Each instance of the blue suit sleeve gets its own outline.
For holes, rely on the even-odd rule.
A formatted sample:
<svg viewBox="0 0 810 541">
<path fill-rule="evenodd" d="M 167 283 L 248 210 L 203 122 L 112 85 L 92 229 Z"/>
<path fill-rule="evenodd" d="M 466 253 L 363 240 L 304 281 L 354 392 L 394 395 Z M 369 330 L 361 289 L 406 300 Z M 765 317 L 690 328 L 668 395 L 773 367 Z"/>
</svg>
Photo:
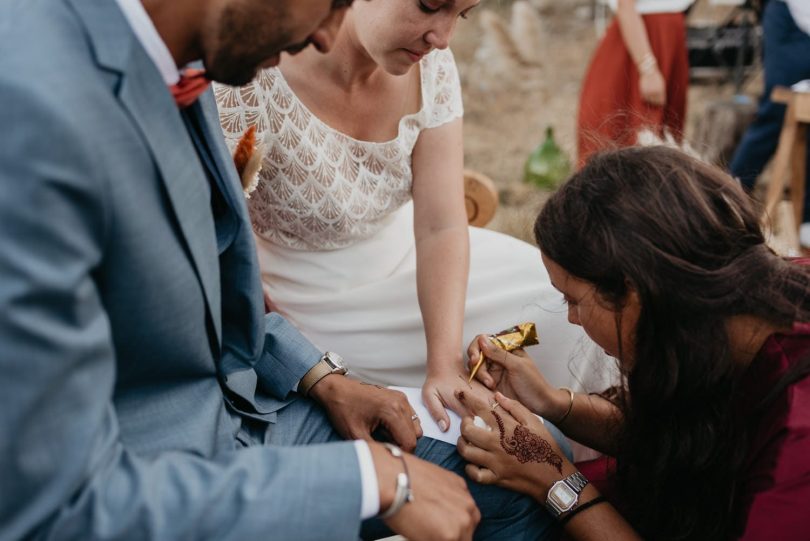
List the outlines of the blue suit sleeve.
<svg viewBox="0 0 810 541">
<path fill-rule="evenodd" d="M 322 354 L 316 347 L 282 316 L 276 313 L 270 313 L 265 320 L 265 342 L 261 358 L 255 367 L 260 383 L 265 390 L 277 397 L 283 399 L 295 388 L 298 382 L 319 360 Z"/>
<path fill-rule="evenodd" d="M 113 398 L 117 372 L 112 332 L 98 284 L 112 217 L 105 205 L 105 182 L 91 148 L 77 135 L 77 127 L 52 98 L 0 75 L 0 125 L 9 131 L 0 146 L 0 321 L 0 395 L 4 404 L 0 409 L 0 541 L 28 538 L 69 539 L 298 539 L 354 539 L 359 531 L 360 475 L 352 442 L 293 448 L 258 447 L 224 452 L 212 458 L 181 451 L 162 452 L 146 457 L 130 451 L 121 441 Z M 289 378 L 301 371 L 292 366 Z"/>
</svg>

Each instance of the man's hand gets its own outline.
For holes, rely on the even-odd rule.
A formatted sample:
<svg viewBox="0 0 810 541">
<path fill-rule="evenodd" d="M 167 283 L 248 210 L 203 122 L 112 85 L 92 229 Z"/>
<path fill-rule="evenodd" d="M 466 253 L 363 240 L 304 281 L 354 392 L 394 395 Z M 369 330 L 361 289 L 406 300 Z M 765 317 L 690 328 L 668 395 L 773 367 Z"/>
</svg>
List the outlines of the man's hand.
<svg viewBox="0 0 810 541">
<path fill-rule="evenodd" d="M 476 526 L 480 520 L 480 513 L 462 478 L 455 474 L 407 453 L 404 457 L 407 464 L 413 500 L 402 507 L 400 511 L 385 521 L 391 529 L 409 539 L 445 541 L 471 540 Z M 392 456 L 383 446 L 377 443 L 371 443 L 370 447 L 380 489 L 381 512 L 385 511 L 392 503 L 396 486 L 396 476 L 403 471 L 401 460 Z"/>
<path fill-rule="evenodd" d="M 321 379 L 309 390 L 309 396 L 325 408 L 333 426 L 340 435 L 347 439 L 357 439 L 372 440 L 371 434 L 380 429 L 384 429 L 398 446 L 407 451 L 412 451 L 416 446 L 417 439 L 422 436 L 420 421 L 411 407 L 403 393 L 364 383 L 340 375 L 332 374 Z"/>
</svg>

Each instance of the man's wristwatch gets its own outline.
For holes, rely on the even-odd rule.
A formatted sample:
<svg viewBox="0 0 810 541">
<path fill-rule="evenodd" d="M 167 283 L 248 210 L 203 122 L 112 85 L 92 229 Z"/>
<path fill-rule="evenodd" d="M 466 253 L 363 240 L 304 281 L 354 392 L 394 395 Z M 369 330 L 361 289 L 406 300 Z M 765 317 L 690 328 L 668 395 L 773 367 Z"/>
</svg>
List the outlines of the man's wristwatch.
<svg viewBox="0 0 810 541">
<path fill-rule="evenodd" d="M 588 481 L 581 473 L 577 471 L 565 478 L 554 483 L 548 491 L 545 505 L 554 518 L 559 518 L 562 514 L 572 510 L 578 505 L 579 499 L 579 495 L 588 483 Z"/>
<path fill-rule="evenodd" d="M 322 379 L 328 375 L 333 374 L 345 375 L 347 372 L 347 368 L 342 358 L 337 354 L 333 352 L 326 352 L 321 358 L 319 362 L 310 369 L 299 382 L 298 389 L 301 394 L 307 396 L 312 387 Z"/>
</svg>

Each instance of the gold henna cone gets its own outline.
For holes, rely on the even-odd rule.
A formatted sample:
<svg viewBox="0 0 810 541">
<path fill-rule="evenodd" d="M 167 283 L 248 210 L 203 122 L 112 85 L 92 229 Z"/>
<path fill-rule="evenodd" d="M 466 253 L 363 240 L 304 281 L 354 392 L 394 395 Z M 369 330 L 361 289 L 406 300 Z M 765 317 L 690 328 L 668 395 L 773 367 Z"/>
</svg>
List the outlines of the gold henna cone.
<svg viewBox="0 0 810 541">
<path fill-rule="evenodd" d="M 536 326 L 533 322 L 526 322 L 507 329 L 489 337 L 489 340 L 496 346 L 508 352 L 531 345 L 535 345 L 539 343 Z M 469 376 L 468 383 L 471 383 L 484 360 L 483 352 L 480 352 L 478 359 Z"/>
</svg>

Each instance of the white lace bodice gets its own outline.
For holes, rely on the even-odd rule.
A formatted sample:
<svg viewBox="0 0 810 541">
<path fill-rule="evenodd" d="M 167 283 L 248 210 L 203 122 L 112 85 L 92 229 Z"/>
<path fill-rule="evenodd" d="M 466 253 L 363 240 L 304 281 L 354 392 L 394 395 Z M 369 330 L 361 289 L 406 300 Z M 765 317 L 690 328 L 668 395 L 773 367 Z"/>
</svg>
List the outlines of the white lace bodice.
<svg viewBox="0 0 810 541">
<path fill-rule="evenodd" d="M 341 248 L 370 237 L 385 225 L 388 216 L 410 200 L 412 180 L 411 155 L 421 130 L 438 126 L 461 116 L 463 111 L 459 78 L 452 53 L 448 50 L 434 50 L 420 61 L 422 100 L 421 110 L 401 118 L 396 139 L 380 143 L 357 140 L 329 127 L 309 111 L 292 92 L 278 68 L 263 70 L 252 83 L 240 88 L 214 85 L 222 127 L 227 143 L 232 150 L 249 126 L 256 125 L 258 141 L 264 141 L 265 151 L 258 187 L 248 202 L 252 223 L 256 234 L 273 243 L 300 250 L 325 250 Z"/>
</svg>

